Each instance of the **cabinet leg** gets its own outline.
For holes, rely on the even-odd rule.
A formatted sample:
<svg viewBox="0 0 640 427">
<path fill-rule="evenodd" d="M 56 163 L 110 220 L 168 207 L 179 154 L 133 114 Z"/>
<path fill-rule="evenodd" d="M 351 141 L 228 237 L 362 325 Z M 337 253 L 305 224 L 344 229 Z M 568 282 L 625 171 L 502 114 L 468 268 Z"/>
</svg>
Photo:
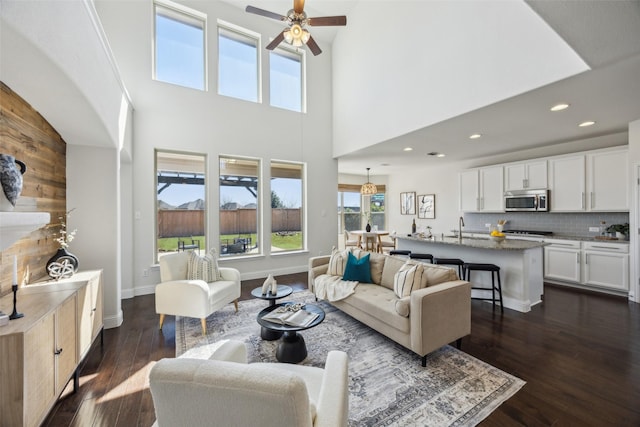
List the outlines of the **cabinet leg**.
<svg viewBox="0 0 640 427">
<path fill-rule="evenodd" d="M 79 388 L 79 367 L 74 371 L 73 378 L 73 392 L 76 393 L 78 392 Z"/>
</svg>

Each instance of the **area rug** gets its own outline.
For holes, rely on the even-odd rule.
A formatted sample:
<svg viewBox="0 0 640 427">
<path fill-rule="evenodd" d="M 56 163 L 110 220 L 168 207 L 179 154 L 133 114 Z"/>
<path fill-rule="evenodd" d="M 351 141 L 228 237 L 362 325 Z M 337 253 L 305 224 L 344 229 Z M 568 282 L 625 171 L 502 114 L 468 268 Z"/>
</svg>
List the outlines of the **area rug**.
<svg viewBox="0 0 640 427">
<path fill-rule="evenodd" d="M 428 355 L 426 367 L 422 367 L 420 357 L 324 302 L 317 302 L 326 311 L 326 318 L 320 325 L 302 332 L 308 351 L 308 357 L 300 364 L 323 367 L 328 351 L 335 349 L 347 352 L 349 357 L 349 426 L 472 426 L 477 424 L 522 387 L 525 382 L 450 346 L 446 346 Z M 207 336 L 202 336 L 200 320 L 191 318 L 176 318 L 176 356 L 203 358 L 209 355 L 208 345 L 223 339 L 236 339 L 246 343 L 249 362 L 276 362 L 275 355 L 277 341 L 265 341 L 260 338 L 260 328 L 255 319 L 258 312 L 268 304 L 262 300 L 240 301 L 238 314 L 230 304 L 207 318 Z M 311 293 L 303 291 L 292 294 L 287 300 L 310 303 L 316 303 Z"/>
</svg>

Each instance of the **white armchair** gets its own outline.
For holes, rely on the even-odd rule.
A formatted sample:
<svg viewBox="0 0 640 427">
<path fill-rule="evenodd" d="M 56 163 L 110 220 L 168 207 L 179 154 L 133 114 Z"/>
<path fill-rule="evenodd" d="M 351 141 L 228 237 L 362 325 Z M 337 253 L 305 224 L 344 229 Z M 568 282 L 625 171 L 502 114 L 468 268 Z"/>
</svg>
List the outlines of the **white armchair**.
<svg viewBox="0 0 640 427">
<path fill-rule="evenodd" d="M 339 351 L 329 351 L 324 369 L 306 366 L 276 363 L 239 363 L 238 351 L 244 349 L 244 361 L 246 362 L 246 349 L 243 342 L 228 341 L 215 351 L 211 358 L 203 360 L 186 358 L 162 359 L 151 369 L 149 379 L 157 420 L 154 426 L 161 427 L 174 426 L 191 427 L 209 425 L 279 427 L 287 426 L 304 427 L 338 427 L 347 426 L 348 412 L 348 361 L 346 353 Z M 220 353 L 232 356 L 232 361 L 220 361 Z"/>
<path fill-rule="evenodd" d="M 208 283 L 202 280 L 187 280 L 187 274 L 190 252 L 177 252 L 179 253 L 165 255 L 160 258 L 160 269 L 161 283 L 156 286 L 155 297 L 156 313 L 160 314 L 160 321 L 159 326 L 161 330 L 166 315 L 173 315 L 200 318 L 201 322 L 203 335 L 206 334 L 206 317 L 223 306 L 233 301 L 237 312 L 238 308 L 238 299 L 241 293 L 240 274 L 238 270 L 233 268 L 218 268 L 223 280 Z"/>
</svg>

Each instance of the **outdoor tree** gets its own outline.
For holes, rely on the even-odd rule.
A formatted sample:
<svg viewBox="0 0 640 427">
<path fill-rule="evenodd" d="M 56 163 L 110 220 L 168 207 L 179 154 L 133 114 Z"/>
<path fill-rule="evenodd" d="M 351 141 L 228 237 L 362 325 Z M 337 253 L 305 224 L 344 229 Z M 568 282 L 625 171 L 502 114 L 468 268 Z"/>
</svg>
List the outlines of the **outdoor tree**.
<svg viewBox="0 0 640 427">
<path fill-rule="evenodd" d="M 271 191 L 271 208 L 283 208 L 284 206 L 283 202 L 282 201 L 278 195 L 273 191 Z"/>
</svg>

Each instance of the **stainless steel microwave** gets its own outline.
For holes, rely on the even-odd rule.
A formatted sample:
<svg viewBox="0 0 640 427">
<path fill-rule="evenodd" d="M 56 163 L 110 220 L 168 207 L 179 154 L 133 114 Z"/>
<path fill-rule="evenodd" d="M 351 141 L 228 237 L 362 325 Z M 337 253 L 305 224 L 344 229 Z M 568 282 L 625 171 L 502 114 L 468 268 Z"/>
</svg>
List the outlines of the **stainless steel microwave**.
<svg viewBox="0 0 640 427">
<path fill-rule="evenodd" d="M 505 211 L 511 212 L 520 211 L 526 211 L 545 212 L 549 210 L 549 190 L 543 189 L 537 190 L 521 190 L 505 192 Z"/>
</svg>

